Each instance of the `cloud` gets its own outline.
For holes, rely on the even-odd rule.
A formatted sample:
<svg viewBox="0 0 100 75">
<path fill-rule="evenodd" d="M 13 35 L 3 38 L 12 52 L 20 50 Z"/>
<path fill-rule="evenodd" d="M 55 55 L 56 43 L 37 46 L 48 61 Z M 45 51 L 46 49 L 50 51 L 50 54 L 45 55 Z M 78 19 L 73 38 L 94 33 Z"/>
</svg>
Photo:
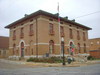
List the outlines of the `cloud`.
<svg viewBox="0 0 100 75">
<path fill-rule="evenodd" d="M 70 18 L 68 19 L 73 19 L 80 16 L 88 14 L 93 12 L 100 11 L 100 0 L 0 0 L 0 35 L 7 35 L 8 37 L 9 33 L 7 29 L 4 29 L 5 26 L 25 16 L 23 15 L 26 14 L 30 14 L 40 9 L 47 11 L 51 13 L 57 13 L 57 2 L 59 2 L 60 10 L 60 16 L 67 16 Z M 79 18 L 76 19 L 76 22 L 78 22 L 82 24 L 93 28 L 93 30 L 91 31 L 89 31 L 89 36 L 90 38 L 95 37 L 100 37 L 99 33 L 98 35 L 99 30 L 100 26 L 99 28 L 100 21 L 98 20 L 100 20 L 99 16 L 100 18 L 100 13 L 96 13 L 88 16 L 86 16 Z M 3 32 L 5 33 L 2 33 Z M 93 36 L 94 35 L 96 36 Z"/>
</svg>

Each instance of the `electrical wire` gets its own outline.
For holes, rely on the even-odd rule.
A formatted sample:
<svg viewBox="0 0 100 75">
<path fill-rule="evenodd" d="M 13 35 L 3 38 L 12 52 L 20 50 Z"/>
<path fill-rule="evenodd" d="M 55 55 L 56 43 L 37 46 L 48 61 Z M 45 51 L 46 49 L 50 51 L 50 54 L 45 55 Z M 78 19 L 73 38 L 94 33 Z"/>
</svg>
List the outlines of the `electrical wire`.
<svg viewBox="0 0 100 75">
<path fill-rule="evenodd" d="M 97 11 L 95 12 L 84 15 L 77 17 L 75 19 L 87 16 L 98 13 L 100 13 L 100 11 Z"/>
</svg>

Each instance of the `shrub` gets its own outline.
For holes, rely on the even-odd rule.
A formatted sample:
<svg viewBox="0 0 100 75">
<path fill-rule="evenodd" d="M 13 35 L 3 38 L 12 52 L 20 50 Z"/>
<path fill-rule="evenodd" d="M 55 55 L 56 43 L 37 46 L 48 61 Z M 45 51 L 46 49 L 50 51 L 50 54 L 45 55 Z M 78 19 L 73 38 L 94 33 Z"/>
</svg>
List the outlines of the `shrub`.
<svg viewBox="0 0 100 75">
<path fill-rule="evenodd" d="M 87 59 L 90 60 L 94 60 L 95 58 L 91 56 L 88 56 Z"/>
<path fill-rule="evenodd" d="M 44 58 L 34 58 L 30 57 L 32 58 L 27 59 L 27 62 L 38 62 L 51 63 L 58 63 L 62 62 L 62 59 L 57 57 Z"/>
<path fill-rule="evenodd" d="M 30 57 L 31 58 L 27 59 L 27 63 L 28 62 L 34 61 L 34 58 Z"/>
</svg>

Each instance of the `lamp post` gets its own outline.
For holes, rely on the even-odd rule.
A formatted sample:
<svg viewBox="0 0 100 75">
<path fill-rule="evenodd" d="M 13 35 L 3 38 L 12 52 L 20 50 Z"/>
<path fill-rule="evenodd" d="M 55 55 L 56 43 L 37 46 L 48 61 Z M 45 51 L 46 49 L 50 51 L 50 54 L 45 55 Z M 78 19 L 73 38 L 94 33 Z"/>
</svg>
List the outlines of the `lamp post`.
<svg viewBox="0 0 100 75">
<path fill-rule="evenodd" d="M 63 48 L 61 48 L 63 52 L 63 61 L 62 65 L 65 65 L 65 61 L 64 50 L 64 38 L 62 36 L 61 41 L 61 47 Z"/>
</svg>

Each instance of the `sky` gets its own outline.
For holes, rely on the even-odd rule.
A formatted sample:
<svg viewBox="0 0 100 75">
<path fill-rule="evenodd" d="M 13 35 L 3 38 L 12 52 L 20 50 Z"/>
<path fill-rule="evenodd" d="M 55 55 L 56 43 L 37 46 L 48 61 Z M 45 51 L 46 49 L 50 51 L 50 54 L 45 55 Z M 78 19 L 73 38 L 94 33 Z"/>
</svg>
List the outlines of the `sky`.
<svg viewBox="0 0 100 75">
<path fill-rule="evenodd" d="M 60 16 L 62 17 L 69 16 L 67 17 L 71 20 L 75 19 L 75 21 L 79 23 L 89 27 L 93 29 L 91 31 L 90 29 L 88 34 L 89 38 L 100 38 L 100 0 L 0 0 L 0 36 L 9 36 L 9 29 L 5 29 L 4 27 L 17 20 L 23 17 L 24 17 L 25 14 L 30 14 L 38 10 L 43 10 L 54 14 L 58 12 L 57 9 L 58 3 L 59 1 L 59 6 Z"/>
</svg>

